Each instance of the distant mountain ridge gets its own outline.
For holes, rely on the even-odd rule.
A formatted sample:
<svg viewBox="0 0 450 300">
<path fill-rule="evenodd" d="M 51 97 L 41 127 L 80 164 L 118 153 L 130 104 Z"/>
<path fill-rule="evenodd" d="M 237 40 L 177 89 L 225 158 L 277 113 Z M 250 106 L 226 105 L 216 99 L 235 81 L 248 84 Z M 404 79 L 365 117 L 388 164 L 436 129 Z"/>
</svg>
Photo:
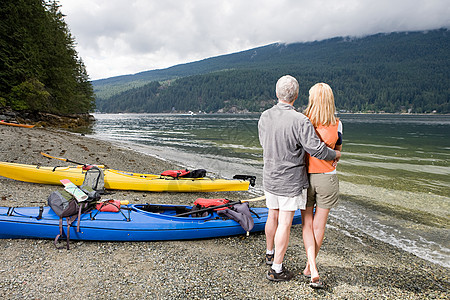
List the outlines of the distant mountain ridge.
<svg viewBox="0 0 450 300">
<path fill-rule="evenodd" d="M 280 47 L 281 45 L 277 43 L 236 53 L 229 54 L 208 58 L 201 60 L 177 65 L 163 69 L 158 69 L 140 72 L 135 74 L 123 75 L 102 79 L 92 81 L 94 87 L 94 91 L 102 97 L 105 93 L 105 89 L 114 88 L 118 89 L 122 91 L 135 87 L 138 87 L 153 81 L 162 81 L 184 77 L 193 75 L 204 74 L 216 71 L 220 71 L 224 68 L 233 68 L 241 66 L 245 63 L 246 58 L 251 57 L 255 52 L 263 51 L 264 53 L 268 49 Z"/>
<path fill-rule="evenodd" d="M 174 66 L 166 69 L 146 71 L 133 75 L 127 75 L 92 81 L 97 98 L 97 107 L 100 111 L 111 112 L 158 112 L 200 110 L 211 112 L 260 111 L 273 104 L 274 94 L 274 85 L 278 77 L 285 74 L 291 74 L 300 80 L 302 100 L 298 105 L 305 105 L 305 96 L 310 86 L 319 81 L 325 81 L 331 85 L 335 93 L 337 107 L 347 111 L 428 112 L 435 111 L 443 113 L 449 113 L 450 41 L 448 28 L 423 32 L 404 32 L 372 35 L 362 38 L 339 37 L 315 42 L 289 44 L 273 44 L 236 53 L 209 58 L 199 61 Z"/>
</svg>

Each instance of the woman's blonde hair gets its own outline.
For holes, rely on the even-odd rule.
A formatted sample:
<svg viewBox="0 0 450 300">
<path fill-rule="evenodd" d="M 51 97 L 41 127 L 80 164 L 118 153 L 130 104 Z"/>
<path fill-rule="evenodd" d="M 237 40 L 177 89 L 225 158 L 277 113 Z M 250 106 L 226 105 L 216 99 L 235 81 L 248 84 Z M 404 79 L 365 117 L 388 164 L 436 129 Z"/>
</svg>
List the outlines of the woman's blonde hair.
<svg viewBox="0 0 450 300">
<path fill-rule="evenodd" d="M 316 83 L 309 91 L 309 102 L 307 107 L 304 113 L 310 120 L 314 127 L 321 125 L 325 126 L 332 125 L 336 125 L 335 108 L 334 97 L 333 92 L 331 88 L 328 84 L 324 83 Z"/>
</svg>

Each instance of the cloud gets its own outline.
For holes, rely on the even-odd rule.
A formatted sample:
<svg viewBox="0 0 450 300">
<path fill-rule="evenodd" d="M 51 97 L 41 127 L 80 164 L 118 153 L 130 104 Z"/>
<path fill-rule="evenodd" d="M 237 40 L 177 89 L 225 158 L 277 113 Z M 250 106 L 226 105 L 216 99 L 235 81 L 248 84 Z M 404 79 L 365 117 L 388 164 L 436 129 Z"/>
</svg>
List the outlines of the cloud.
<svg viewBox="0 0 450 300">
<path fill-rule="evenodd" d="M 302 42 L 325 39 L 337 36 L 361 36 L 383 32 L 436 29 L 442 27 L 450 27 L 450 7 L 447 0 L 381 0 L 377 1 L 359 0 L 317 0 L 313 1 L 296 0 L 139 0 L 60 0 L 62 13 L 66 14 L 65 19 L 77 43 L 77 50 L 84 61 L 91 78 L 97 79 L 155 69 L 169 67 L 174 65 L 239 51 L 276 42 Z"/>
</svg>

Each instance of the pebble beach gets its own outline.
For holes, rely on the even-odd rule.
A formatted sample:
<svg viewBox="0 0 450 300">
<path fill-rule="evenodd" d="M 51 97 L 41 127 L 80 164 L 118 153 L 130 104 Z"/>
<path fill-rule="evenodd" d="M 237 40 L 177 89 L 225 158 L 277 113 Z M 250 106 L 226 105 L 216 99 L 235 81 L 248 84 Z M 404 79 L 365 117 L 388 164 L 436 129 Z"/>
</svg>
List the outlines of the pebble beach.
<svg viewBox="0 0 450 300">
<path fill-rule="evenodd" d="M 300 224 L 292 227 L 290 243 L 283 263 L 297 274 L 290 282 L 273 283 L 267 280 L 265 274 L 268 269 L 264 262 L 265 246 L 265 237 L 263 233 L 204 240 L 145 242 L 87 242 L 71 241 L 71 250 L 56 250 L 52 240 L 0 240 L 0 298 L 5 299 L 55 299 L 59 298 L 82 299 L 302 299 L 450 299 L 449 269 L 422 259 L 414 255 L 343 226 L 331 219 L 328 224 L 324 242 L 317 260 L 321 278 L 325 283 L 325 289 L 319 290 L 310 289 L 308 279 L 301 274 L 307 260 L 303 246 Z M 134 172 L 158 174 L 165 170 L 184 167 L 104 141 L 54 129 L 0 126 L 0 161 L 47 166 L 65 166 L 70 164 L 62 161 L 43 157 L 40 152 L 84 163 L 101 164 L 111 168 Z M 0 176 L 0 206 L 46 206 L 48 196 L 55 190 L 63 190 L 62 186 L 41 185 L 16 181 Z M 158 193 L 123 191 L 115 191 L 109 197 L 120 200 L 127 200 L 131 203 L 191 204 L 198 198 L 226 198 L 232 200 L 241 200 L 256 197 L 248 192 L 180 193 Z M 251 206 L 264 206 L 264 202 L 256 202 Z"/>
</svg>

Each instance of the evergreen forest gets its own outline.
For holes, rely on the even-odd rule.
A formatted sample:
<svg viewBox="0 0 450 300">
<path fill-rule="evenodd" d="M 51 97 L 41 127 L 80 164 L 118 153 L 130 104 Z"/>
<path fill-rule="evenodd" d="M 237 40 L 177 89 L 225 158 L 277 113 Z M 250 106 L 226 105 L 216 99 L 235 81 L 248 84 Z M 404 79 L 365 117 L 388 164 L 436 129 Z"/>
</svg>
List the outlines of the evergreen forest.
<svg viewBox="0 0 450 300">
<path fill-rule="evenodd" d="M 344 112 L 371 112 L 450 113 L 450 33 L 447 28 L 423 32 L 401 32 L 373 35 L 359 38 L 341 37 L 315 42 L 289 44 L 273 44 L 237 53 L 215 57 L 162 70 L 156 70 L 95 81 L 93 83 L 97 99 L 97 109 L 102 112 L 151 112 L 149 113 L 198 111 L 207 112 L 260 112 L 276 103 L 275 90 L 275 83 L 280 76 L 289 74 L 297 78 L 300 84 L 300 94 L 296 107 L 306 107 L 309 88 L 317 82 L 326 82 L 333 88 L 337 110 Z"/>
<path fill-rule="evenodd" d="M 1 0 L 0 6 L 0 108 L 9 107 L 16 111 L 37 111 L 64 115 L 69 114 L 86 113 L 93 110 L 95 106 L 95 99 L 92 85 L 88 77 L 85 66 L 75 50 L 75 42 L 66 24 L 58 2 L 45 0 Z"/>
</svg>

